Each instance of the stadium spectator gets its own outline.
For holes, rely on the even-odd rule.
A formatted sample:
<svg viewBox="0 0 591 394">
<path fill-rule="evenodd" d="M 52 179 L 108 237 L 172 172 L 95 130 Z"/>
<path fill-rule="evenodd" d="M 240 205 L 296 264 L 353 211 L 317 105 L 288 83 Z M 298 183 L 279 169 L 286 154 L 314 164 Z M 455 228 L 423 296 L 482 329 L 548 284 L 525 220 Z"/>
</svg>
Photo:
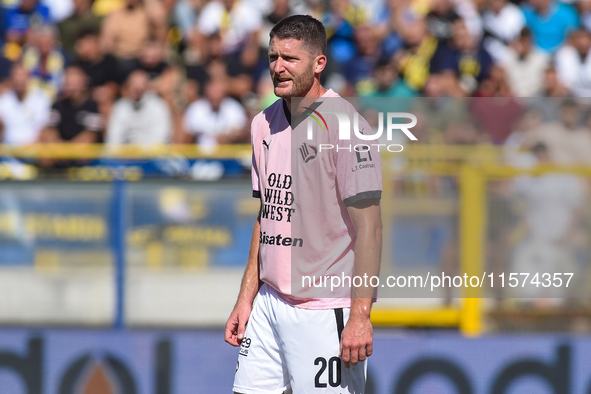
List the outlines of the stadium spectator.
<svg viewBox="0 0 591 394">
<path fill-rule="evenodd" d="M 467 111 L 466 101 L 454 99 L 457 97 L 462 97 L 466 95 L 461 88 L 457 79 L 454 75 L 448 73 L 446 74 L 434 74 L 430 76 L 424 88 L 423 92 L 424 98 L 420 100 L 413 100 L 413 105 L 410 111 L 412 113 L 418 113 L 427 121 L 429 130 L 433 134 L 440 134 L 447 128 L 448 124 L 454 120 L 461 119 L 465 119 Z"/>
<path fill-rule="evenodd" d="M 460 17 L 455 10 L 450 0 L 434 0 L 429 3 L 430 9 L 426 16 L 426 21 L 430 34 L 432 35 L 440 41 L 444 41 L 452 37 L 453 23 Z"/>
<path fill-rule="evenodd" d="M 142 0 L 126 0 L 126 5 L 125 7 L 110 14 L 104 19 L 101 32 L 101 44 L 104 52 L 111 54 L 118 60 L 120 72 L 125 75 L 135 68 L 137 58 L 150 37 L 151 25 L 150 19 Z"/>
<path fill-rule="evenodd" d="M 220 35 L 222 49 L 224 53 L 230 56 L 236 57 L 243 66 L 249 68 L 254 66 L 257 62 L 259 53 L 258 40 L 258 36 L 262 21 L 262 17 L 258 10 L 243 1 L 231 0 L 226 0 L 220 1 L 216 0 L 208 3 L 204 6 L 197 22 L 197 30 L 201 37 L 206 37 L 216 33 Z"/>
<path fill-rule="evenodd" d="M 484 35 L 484 39 L 483 44 L 486 49 L 496 61 L 500 61 L 504 59 L 507 51 L 507 46 L 518 38 L 525 25 L 525 18 L 523 12 L 514 4 L 506 0 L 488 0 L 487 7 L 482 14 Z"/>
<path fill-rule="evenodd" d="M 410 88 L 403 80 L 399 78 L 395 65 L 386 59 L 380 59 L 377 63 L 373 71 L 374 78 L 371 82 L 371 89 L 359 95 L 363 97 L 371 98 L 372 97 L 413 97 L 417 96 L 417 92 Z"/>
<path fill-rule="evenodd" d="M 490 55 L 483 47 L 479 46 L 477 39 L 468 32 L 465 22 L 460 18 L 453 23 L 453 34 L 448 43 L 439 44 L 431 62 L 431 73 L 452 73 L 457 76 L 464 91 L 468 93 L 472 93 L 476 90 L 478 83 L 488 76 L 492 65 L 493 61 Z"/>
<path fill-rule="evenodd" d="M 100 46 L 100 42 L 98 32 L 90 28 L 79 31 L 75 44 L 76 58 L 76 64 L 83 69 L 87 76 L 92 99 L 98 104 L 99 110 L 105 119 L 107 118 L 119 91 L 119 86 L 122 80 L 119 72 L 117 60 L 111 54 L 104 54 Z"/>
<path fill-rule="evenodd" d="M 503 58 L 500 63 L 507 75 L 507 79 L 512 91 L 516 96 L 525 97 L 531 97 L 540 95 L 543 89 L 544 73 L 548 66 L 550 61 L 550 56 L 546 53 L 534 47 L 530 30 L 525 27 L 520 33 L 519 38 L 513 42 L 507 49 Z"/>
<path fill-rule="evenodd" d="M 269 47 L 269 34 L 274 25 L 284 18 L 292 14 L 289 0 L 273 0 L 273 7 L 271 11 L 263 17 L 261 24 L 260 32 L 259 37 L 259 46 L 265 51 L 267 51 Z"/>
<path fill-rule="evenodd" d="M 523 198 L 527 233 L 525 238 L 515 246 L 511 261 L 510 270 L 518 272 L 556 272 L 560 271 L 577 272 L 580 266 L 576 257 L 576 243 L 579 238 L 576 234 L 582 224 L 579 218 L 584 216 L 585 190 L 583 181 L 574 174 L 548 173 L 538 176 L 518 176 L 512 182 L 515 191 Z M 563 303 L 567 293 L 567 288 L 558 288 L 550 289 L 529 283 L 519 290 L 519 296 L 524 297 L 552 297 L 554 300 L 542 299 L 534 300 L 540 308 Z M 537 143 L 531 148 L 537 164 L 544 165 L 552 162 L 551 148 L 543 143 Z"/>
<path fill-rule="evenodd" d="M 100 133 L 103 128 L 103 117 L 99 114 L 97 104 L 90 97 L 88 90 L 88 78 L 83 70 L 77 66 L 70 66 L 65 70 L 64 79 L 64 86 L 60 99 L 53 104 L 47 126 L 43 131 L 40 138 L 40 142 L 47 143 L 56 143 L 69 142 L 79 144 L 84 144 L 98 142 L 100 138 Z"/>
<path fill-rule="evenodd" d="M 397 0 L 387 0 L 382 3 L 380 8 L 375 11 L 370 22 L 373 28 L 375 34 L 381 42 L 383 56 L 389 58 L 397 51 L 402 48 L 403 42 L 395 26 Z"/>
<path fill-rule="evenodd" d="M 140 57 L 135 68 L 146 72 L 150 79 L 150 83 L 149 88 L 160 96 L 167 104 L 172 114 L 174 127 L 174 134 L 173 141 L 177 141 L 182 133 L 182 119 L 184 107 L 181 103 L 183 98 L 179 92 L 181 86 L 182 88 L 182 72 L 178 67 L 170 64 L 165 60 L 164 51 L 164 45 L 159 41 L 152 39 L 148 43 L 142 50 Z"/>
<path fill-rule="evenodd" d="M 185 132 L 188 134 L 188 140 L 192 139 L 200 145 L 210 147 L 219 144 L 248 141 L 247 118 L 246 112 L 239 102 L 227 96 L 226 89 L 226 81 L 219 79 L 213 79 L 206 84 L 205 91 L 205 97 L 191 104 L 187 109 L 183 123 Z"/>
<path fill-rule="evenodd" d="M 13 43 L 18 45 L 22 45 L 26 42 L 27 34 L 31 28 L 52 23 L 49 8 L 43 4 L 38 0 L 21 0 L 18 6 L 13 8 L 7 8 L 5 11 L 5 24 L 6 34 L 5 38 L 8 43 Z"/>
<path fill-rule="evenodd" d="M 584 122 L 582 126 L 572 135 L 573 142 L 572 143 L 576 149 L 577 153 L 577 162 L 587 165 L 591 164 L 591 111 L 589 110 L 584 116 Z"/>
<path fill-rule="evenodd" d="M 550 53 L 555 53 L 571 31 L 579 26 L 579 18 L 576 11 L 572 5 L 555 0 L 530 0 L 522 6 L 527 24 L 533 33 L 535 44 L 541 49 Z"/>
<path fill-rule="evenodd" d="M 413 90 L 418 91 L 424 87 L 430 75 L 430 67 L 432 59 L 438 47 L 438 42 L 436 38 L 429 34 L 426 23 L 424 19 L 415 19 L 400 25 L 401 36 L 404 44 L 404 48 L 396 52 L 394 57 L 399 65 L 399 70 L 406 84 Z"/>
<path fill-rule="evenodd" d="M 21 145 L 31 144 L 38 141 L 41 131 L 48 122 L 51 103 L 50 99 L 44 92 L 37 88 L 28 89 L 29 76 L 27 71 L 21 63 L 17 63 L 12 66 L 10 77 L 10 88 L 0 96 L 0 104 L 1 140 L 4 144 Z"/>
<path fill-rule="evenodd" d="M 22 57 L 22 63 L 28 71 L 31 77 L 31 83 L 37 86 L 46 92 L 52 99 L 55 98 L 61 88 L 62 81 L 65 64 L 65 57 L 58 44 L 56 36 L 57 32 L 55 27 L 51 25 L 46 25 L 32 29 L 32 45 L 25 46 Z"/>
<path fill-rule="evenodd" d="M 559 116 L 559 121 L 552 120 L 544 123 L 535 129 L 529 131 L 524 137 L 524 145 L 528 147 L 532 147 L 540 143 L 545 144 L 552 162 L 560 164 L 573 164 L 580 160 L 577 158 L 578 147 L 575 145 L 576 139 L 571 138 L 579 131 L 580 123 L 580 117 L 579 106 L 574 100 L 569 98 L 562 103 Z"/>
<path fill-rule="evenodd" d="M 322 2 L 317 2 L 316 15 L 322 21 L 326 28 L 327 32 L 329 57 L 341 66 L 350 60 L 356 54 L 354 30 L 357 26 L 370 23 L 370 19 L 367 10 L 363 7 L 361 3 L 354 3 L 348 0 L 336 0 L 331 2 L 330 9 L 323 8 Z M 314 15 L 314 11 L 310 14 Z"/>
<path fill-rule="evenodd" d="M 108 123 L 105 140 L 108 145 L 127 144 L 142 144 L 147 145 L 168 143 L 172 136 L 172 117 L 168 106 L 165 101 L 155 93 L 149 90 L 149 76 L 144 70 L 136 70 L 131 73 L 124 86 L 124 97 L 118 100 L 113 107 Z"/>
<path fill-rule="evenodd" d="M 75 6 L 73 15 L 59 23 L 60 40 L 63 48 L 67 56 L 71 59 L 75 57 L 75 43 L 79 36 L 81 31 L 92 29 L 98 32 L 100 29 L 102 20 L 100 18 L 93 14 L 91 9 L 92 1 L 90 0 L 74 0 L 74 4 Z"/>
<path fill-rule="evenodd" d="M 196 98 L 204 93 L 205 84 L 211 79 L 220 78 L 228 80 L 228 94 L 233 97 L 238 98 L 242 97 L 253 89 L 253 79 L 246 68 L 242 65 L 238 58 L 224 53 L 220 34 L 216 33 L 206 37 L 195 36 L 193 42 L 193 46 L 186 51 L 186 72 L 188 81 L 192 84 L 195 91 L 191 96 Z M 199 45 L 203 42 L 205 42 L 204 46 Z"/>
<path fill-rule="evenodd" d="M 112 55 L 103 53 L 100 44 L 98 32 L 92 29 L 85 29 L 80 31 L 75 43 L 76 58 L 76 62 L 85 72 L 89 79 L 89 86 L 93 89 L 109 85 L 114 85 L 117 90 L 117 84 L 121 82 L 121 77 L 118 71 L 117 61 Z"/>
<path fill-rule="evenodd" d="M 170 66 L 165 60 L 164 47 L 162 43 L 154 39 L 150 39 L 146 44 L 141 51 L 135 68 L 143 70 L 147 72 L 151 80 L 158 78 L 163 72 L 167 70 Z"/>
<path fill-rule="evenodd" d="M 489 136 L 491 141 L 496 144 L 504 144 L 507 138 L 513 131 L 517 122 L 521 119 L 524 109 L 516 100 L 511 97 L 497 97 L 493 99 L 492 98 L 472 101 L 470 111 L 472 115 L 473 119 L 477 121 L 483 131 Z"/>
<path fill-rule="evenodd" d="M 354 95 L 361 95 L 369 93 L 372 88 L 372 72 L 381 55 L 380 43 L 371 28 L 366 25 L 361 25 L 356 27 L 354 32 L 356 53 L 350 60 L 343 65 L 343 73 L 348 84 L 347 90 L 345 95 L 349 96 Z"/>
<path fill-rule="evenodd" d="M 559 80 L 566 86 L 573 95 L 581 97 L 591 97 L 591 33 L 583 29 L 579 29 L 572 34 L 569 43 L 560 48 L 556 54 L 556 68 Z"/>
<path fill-rule="evenodd" d="M 473 95 L 475 97 L 509 97 L 514 95 L 507 81 L 507 76 L 505 70 L 500 66 L 496 64 L 493 64 L 490 69 L 489 75 L 481 81 L 477 90 Z"/>
<path fill-rule="evenodd" d="M 559 79 L 555 67 L 550 66 L 545 70 L 544 75 L 544 81 L 543 96 L 548 97 L 565 97 L 569 96 L 569 91 L 562 83 Z"/>
<path fill-rule="evenodd" d="M 173 10 L 173 18 L 180 31 L 182 36 L 186 41 L 190 41 L 194 33 L 194 27 L 196 24 L 197 18 L 202 5 L 200 0 L 179 0 L 175 2 Z"/>
<path fill-rule="evenodd" d="M 7 88 L 8 80 L 10 75 L 10 71 L 13 65 L 13 62 L 2 54 L 0 52 L 0 95 Z"/>
</svg>

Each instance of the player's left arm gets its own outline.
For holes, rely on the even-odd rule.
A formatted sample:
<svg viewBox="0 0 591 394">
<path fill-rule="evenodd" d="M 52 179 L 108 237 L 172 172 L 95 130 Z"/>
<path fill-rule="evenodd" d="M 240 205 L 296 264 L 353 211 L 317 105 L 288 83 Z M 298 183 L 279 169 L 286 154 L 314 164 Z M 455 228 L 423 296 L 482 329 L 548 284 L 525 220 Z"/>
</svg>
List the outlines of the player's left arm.
<svg viewBox="0 0 591 394">
<path fill-rule="evenodd" d="M 370 320 L 370 312 L 375 295 L 376 287 L 371 287 L 369 279 L 373 276 L 378 276 L 381 256 L 382 236 L 382 225 L 379 199 L 363 199 L 347 207 L 357 234 L 355 246 L 355 257 L 353 274 L 362 278 L 367 278 L 364 282 L 362 287 L 352 287 L 352 301 L 349 319 L 342 333 L 340 348 L 340 356 L 346 368 L 365 360 L 373 351 L 373 330 Z"/>
</svg>

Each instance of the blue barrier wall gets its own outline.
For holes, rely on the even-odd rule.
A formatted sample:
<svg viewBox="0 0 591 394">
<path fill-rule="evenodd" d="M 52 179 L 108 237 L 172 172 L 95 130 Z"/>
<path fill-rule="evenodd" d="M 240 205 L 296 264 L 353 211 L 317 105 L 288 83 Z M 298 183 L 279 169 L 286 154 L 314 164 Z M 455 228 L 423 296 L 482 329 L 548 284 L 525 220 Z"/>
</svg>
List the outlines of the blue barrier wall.
<svg viewBox="0 0 591 394">
<path fill-rule="evenodd" d="M 237 357 L 237 350 L 224 343 L 222 331 L 92 330 L 42 329 L 0 329 L 0 394 L 163 394 L 230 393 Z M 591 338 L 547 335 L 539 336 L 494 336 L 475 339 L 466 339 L 454 334 L 396 334 L 378 331 L 375 336 L 375 354 L 370 358 L 368 394 L 425 394 L 429 393 L 446 394 L 458 393 L 489 394 L 587 394 L 591 392 Z"/>
</svg>

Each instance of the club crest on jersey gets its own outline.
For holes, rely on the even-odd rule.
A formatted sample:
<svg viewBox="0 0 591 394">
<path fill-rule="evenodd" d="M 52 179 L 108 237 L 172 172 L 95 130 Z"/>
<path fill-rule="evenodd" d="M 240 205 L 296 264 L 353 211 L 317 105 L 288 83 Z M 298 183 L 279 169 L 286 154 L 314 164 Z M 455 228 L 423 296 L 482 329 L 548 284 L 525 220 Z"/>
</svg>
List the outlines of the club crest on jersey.
<svg viewBox="0 0 591 394">
<path fill-rule="evenodd" d="M 316 158 L 317 150 L 317 148 L 311 145 L 309 145 L 305 143 L 303 143 L 299 148 L 300 153 L 304 162 L 306 163 Z"/>
</svg>

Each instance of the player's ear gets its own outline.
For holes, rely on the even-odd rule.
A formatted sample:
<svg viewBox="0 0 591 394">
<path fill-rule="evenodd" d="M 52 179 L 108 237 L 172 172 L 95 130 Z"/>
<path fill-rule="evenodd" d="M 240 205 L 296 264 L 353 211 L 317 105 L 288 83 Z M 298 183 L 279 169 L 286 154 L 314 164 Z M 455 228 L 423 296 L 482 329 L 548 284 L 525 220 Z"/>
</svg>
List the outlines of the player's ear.
<svg viewBox="0 0 591 394">
<path fill-rule="evenodd" d="M 320 54 L 316 56 L 314 63 L 314 73 L 321 73 L 324 69 L 326 66 L 327 59 L 325 55 L 321 54 Z"/>
</svg>

